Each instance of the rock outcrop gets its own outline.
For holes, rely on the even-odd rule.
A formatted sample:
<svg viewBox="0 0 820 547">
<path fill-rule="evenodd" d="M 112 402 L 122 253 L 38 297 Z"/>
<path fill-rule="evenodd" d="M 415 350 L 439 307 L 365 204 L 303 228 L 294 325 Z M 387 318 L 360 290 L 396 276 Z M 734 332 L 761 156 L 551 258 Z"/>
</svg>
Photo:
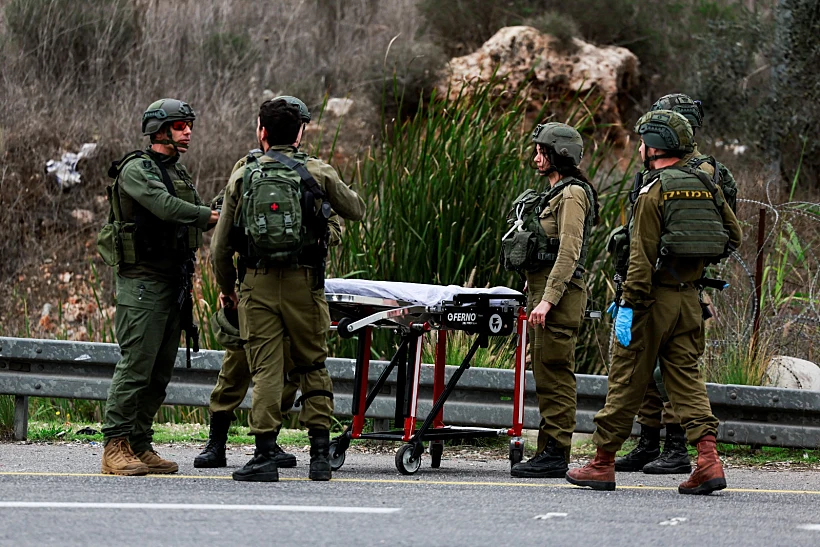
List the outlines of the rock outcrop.
<svg viewBox="0 0 820 547">
<path fill-rule="evenodd" d="M 550 101 L 548 109 L 562 121 L 570 110 L 576 110 L 580 113 L 593 110 L 595 123 L 612 125 L 616 139 L 623 137 L 622 114 L 628 106 L 628 94 L 638 81 L 638 58 L 626 48 L 612 46 L 598 47 L 575 38 L 569 50 L 553 37 L 528 26 L 503 27 L 479 49 L 471 54 L 451 60 L 438 85 L 439 93 L 449 92 L 451 98 L 456 97 L 466 82 L 489 81 L 497 67 L 497 75 L 503 78 L 499 91 L 514 91 L 527 84 L 531 85 L 532 110 L 537 112 L 545 102 Z"/>
<path fill-rule="evenodd" d="M 776 387 L 820 391 L 820 366 L 812 362 L 792 357 L 782 356 L 777 356 L 772 358 L 767 368 L 764 380 L 764 385 Z"/>
</svg>

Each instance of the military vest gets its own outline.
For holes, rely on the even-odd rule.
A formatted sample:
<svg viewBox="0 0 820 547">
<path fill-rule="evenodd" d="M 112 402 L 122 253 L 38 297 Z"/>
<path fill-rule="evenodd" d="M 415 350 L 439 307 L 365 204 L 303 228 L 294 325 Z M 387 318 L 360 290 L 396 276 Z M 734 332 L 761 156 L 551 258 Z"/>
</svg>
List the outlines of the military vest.
<svg viewBox="0 0 820 547">
<path fill-rule="evenodd" d="M 324 267 L 329 235 L 327 221 L 330 215 L 330 206 L 322 189 L 305 167 L 309 155 L 297 151 L 292 158 L 270 149 L 266 154 L 276 160 L 271 162 L 260 162 L 261 153 L 256 149 L 248 153 L 243 173 L 240 203 L 235 216 L 235 227 L 240 228 L 244 236 L 247 250 L 241 253 L 248 266 L 263 264 L 282 264 L 316 266 Z"/>
<path fill-rule="evenodd" d="M 594 221 L 595 201 L 592 191 L 587 183 L 572 177 L 565 177 L 546 192 L 538 193 L 531 189 L 526 190 L 514 200 L 513 205 L 507 216 L 507 223 L 512 226 L 502 239 L 501 262 L 506 270 L 533 272 L 555 264 L 561 239 L 548 237 L 540 224 L 540 215 L 549 201 L 559 194 L 569 185 L 577 185 L 583 188 L 591 206 L 585 215 L 583 241 L 577 265 L 582 269 L 588 253 L 590 236 Z"/>
<path fill-rule="evenodd" d="M 113 266 L 121 264 L 131 265 L 159 259 L 178 258 L 180 263 L 188 259 L 202 244 L 202 231 L 194 226 L 182 225 L 161 220 L 135 200 L 130 200 L 130 211 L 124 214 L 118 181 L 123 168 L 130 162 L 139 161 L 141 169 L 147 176 L 163 183 L 171 195 L 193 205 L 202 205 L 201 200 L 186 169 L 179 164 L 173 171 L 174 175 L 152 158 L 149 152 L 138 150 L 128 154 L 119 161 L 113 162 L 107 174 L 115 181 L 106 189 L 110 207 L 108 221 L 98 236 L 98 249 L 106 264 Z"/>
<path fill-rule="evenodd" d="M 663 208 L 663 224 L 660 241 L 659 257 L 690 258 L 702 258 L 707 259 L 725 256 L 730 235 L 723 225 L 723 219 L 720 209 L 724 205 L 724 200 L 704 171 L 687 167 L 673 167 L 650 172 L 648 179 L 650 185 L 657 181 L 661 186 L 661 197 Z"/>
</svg>

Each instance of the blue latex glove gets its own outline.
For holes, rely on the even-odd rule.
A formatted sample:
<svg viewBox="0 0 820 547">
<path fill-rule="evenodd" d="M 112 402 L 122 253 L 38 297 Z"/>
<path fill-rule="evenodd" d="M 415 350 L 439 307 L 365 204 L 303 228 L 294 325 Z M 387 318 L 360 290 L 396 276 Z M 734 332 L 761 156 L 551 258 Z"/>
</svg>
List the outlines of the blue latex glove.
<svg viewBox="0 0 820 547">
<path fill-rule="evenodd" d="M 614 319 L 615 319 L 617 315 L 618 305 L 613 301 L 607 309 L 606 312 L 607 313 Z"/>
<path fill-rule="evenodd" d="M 631 308 L 623 307 L 618 310 L 615 323 L 615 333 L 618 340 L 623 347 L 628 347 L 632 338 L 631 331 L 633 320 L 633 309 Z"/>
</svg>

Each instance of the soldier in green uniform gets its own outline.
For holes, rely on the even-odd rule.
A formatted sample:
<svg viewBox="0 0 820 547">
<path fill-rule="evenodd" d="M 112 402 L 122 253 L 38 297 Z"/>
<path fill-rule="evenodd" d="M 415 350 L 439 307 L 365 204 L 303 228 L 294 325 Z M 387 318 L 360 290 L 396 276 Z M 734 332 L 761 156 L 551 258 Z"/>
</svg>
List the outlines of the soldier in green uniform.
<svg viewBox="0 0 820 547">
<path fill-rule="evenodd" d="M 299 421 L 307 427 L 311 446 L 309 477 L 313 480 L 330 480 L 331 471 L 328 459 L 329 431 L 333 406 L 331 381 L 325 366 L 327 355 L 326 337 L 330 320 L 323 284 L 327 240 L 327 222 L 332 210 L 348 220 L 361 220 L 365 211 L 364 200 L 345 185 L 330 166 L 297 150 L 304 128 L 298 108 L 282 98 L 264 102 L 259 111 L 257 136 L 264 154 L 261 158 L 249 157 L 248 162 L 231 176 L 226 189 L 221 221 L 217 226 L 212 250 L 216 279 L 221 291 L 221 301 L 238 308 L 240 329 L 253 383 L 250 429 L 256 440 L 255 456 L 242 468 L 233 473 L 234 480 L 271 482 L 279 480 L 275 457 L 276 438 L 282 421 L 282 397 L 284 374 L 283 338 L 288 335 L 291 341 L 290 352 L 295 366 L 290 375 L 298 375 L 302 394 Z M 238 275 L 233 263 L 234 253 L 240 253 L 242 274 L 238 298 L 234 288 Z M 229 237 L 236 218 L 239 222 L 244 238 Z"/>
<path fill-rule="evenodd" d="M 702 171 L 677 165 L 680 159 L 693 151 L 693 132 L 686 118 L 672 111 L 660 110 L 645 114 L 637 123 L 636 130 L 642 139 L 640 153 L 648 172 L 647 181 L 640 190 L 634 206 L 628 270 L 620 303 L 616 311 L 615 331 L 617 340 L 614 346 L 605 407 L 595 415 L 596 430 L 592 439 L 598 447 L 595 458 L 584 467 L 570 470 L 566 477 L 570 483 L 600 490 L 613 490 L 615 486 L 615 454 L 631 432 L 633 418 L 639 409 L 658 357 L 666 390 L 690 442 L 698 451 L 697 468 L 679 488 L 680 494 L 706 494 L 725 488 L 726 482 L 716 448 L 717 419 L 713 415 L 697 362 L 705 347 L 704 326 L 697 286 L 707 262 L 724 255 L 728 249 L 739 246 L 741 238 L 740 225 L 722 193 Z"/>
<path fill-rule="evenodd" d="M 152 103 L 142 117 L 142 133 L 150 138 L 151 144 L 146 150 L 133 152 L 114 164 L 108 174 L 116 180 L 109 190 L 111 212 L 98 240 L 100 251 L 108 264 L 117 266 L 117 303 L 115 325 L 122 356 L 116 367 L 107 401 L 103 429 L 105 444 L 101 467 L 103 473 L 123 475 L 143 475 L 149 473 L 175 473 L 178 469 L 177 464 L 159 457 L 152 447 L 152 421 L 165 397 L 180 343 L 183 328 L 187 336 L 193 327 L 191 313 L 191 280 L 195 250 L 201 245 L 203 231 L 216 224 L 219 214 L 202 203 L 189 173 L 177 160 L 189 147 L 195 114 L 187 103 L 174 99 L 164 99 Z"/>
<path fill-rule="evenodd" d="M 641 424 L 641 434 L 638 444 L 634 450 L 615 461 L 615 470 L 628 472 L 641 471 L 650 474 L 667 474 L 690 473 L 692 469 L 686 446 L 685 434 L 668 401 L 664 402 L 653 378 L 649 385 L 639 412 L 637 421 Z M 680 159 L 679 165 L 703 170 L 720 187 L 729 206 L 734 212 L 737 192 L 736 182 L 728 168 L 710 156 L 702 154 L 695 143 L 693 151 Z M 699 101 L 693 101 L 689 96 L 679 93 L 665 95 L 653 104 L 650 111 L 663 110 L 671 110 L 684 116 L 692 127 L 694 136 L 703 123 L 703 109 Z M 660 449 L 660 430 L 665 427 L 666 435 L 662 453 Z M 640 188 L 634 188 L 635 196 Z M 715 181 L 715 169 L 717 169 L 717 177 Z"/>
<path fill-rule="evenodd" d="M 226 442 L 231 421 L 235 418 L 234 411 L 242 402 L 250 385 L 251 375 L 244 349 L 245 341 L 241 339 L 239 330 L 238 313 L 236 309 L 223 307 L 212 317 L 212 327 L 220 344 L 225 348 L 225 355 L 216 386 L 211 393 L 209 408 L 211 419 L 209 439 L 204 449 L 194 460 L 194 468 L 213 468 L 226 466 Z M 289 338 L 285 336 L 283 353 L 284 363 L 284 385 L 282 395 L 282 413 L 287 412 L 293 406 L 299 386 L 299 378 L 289 374 L 295 367 L 290 355 Z M 297 462 L 295 455 L 287 453 L 276 444 L 274 448 L 274 458 L 278 468 L 294 468 Z M 329 247 L 337 245 L 341 242 L 341 227 L 335 212 L 328 220 L 328 227 L 330 231 Z M 299 108 L 302 122 L 307 125 L 312 117 L 304 102 L 292 96 L 282 96 L 275 99 L 282 99 Z M 221 209 L 224 201 L 224 189 L 214 200 L 212 207 Z M 232 174 L 247 164 L 247 157 L 242 157 L 234 166 Z M 257 160 L 262 157 L 261 149 L 253 153 Z"/>
<path fill-rule="evenodd" d="M 586 257 L 591 229 L 598 220 L 597 194 L 579 168 L 583 153 L 583 142 L 579 133 L 568 125 L 554 122 L 536 126 L 531 139 L 535 145 L 534 160 L 539 173 L 549 185 L 539 193 L 529 189 L 515 200 L 508 222 L 513 225 L 502 241 L 504 266 L 525 273 L 528 290 L 528 311 L 533 337 L 531 342 L 532 362 L 541 419 L 539 430 L 540 445 L 533 457 L 512 467 L 511 475 L 517 477 L 563 477 L 567 471 L 576 411 L 576 381 L 574 371 L 574 355 L 578 332 L 585 313 L 587 297 L 583 265 Z"/>
</svg>

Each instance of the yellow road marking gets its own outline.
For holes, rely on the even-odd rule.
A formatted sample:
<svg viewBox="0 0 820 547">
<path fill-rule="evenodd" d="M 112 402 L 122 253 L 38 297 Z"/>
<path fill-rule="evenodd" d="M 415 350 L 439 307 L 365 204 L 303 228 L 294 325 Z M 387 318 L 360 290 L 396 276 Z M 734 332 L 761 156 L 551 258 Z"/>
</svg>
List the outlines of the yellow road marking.
<svg viewBox="0 0 820 547">
<path fill-rule="evenodd" d="M 534 483 L 491 481 L 448 481 L 404 479 L 333 478 L 331 482 L 398 484 L 404 484 L 444 486 L 478 486 L 501 487 L 547 488 L 580 488 L 568 483 Z M 25 472 L 0 472 L 0 476 L 38 476 L 61 477 L 104 477 L 115 478 L 115 475 L 95 473 L 26 472 Z M 771 489 L 737 488 L 726 488 L 722 492 L 787 494 L 820 495 L 820 490 L 793 490 Z M 160 475 L 146 475 L 144 478 L 163 479 L 190 479 L 231 480 L 231 475 L 184 475 L 174 474 Z M 617 490 L 677 491 L 677 487 L 637 485 L 618 485 Z M 309 481 L 309 478 L 291 477 L 280 477 L 280 481 Z"/>
</svg>

